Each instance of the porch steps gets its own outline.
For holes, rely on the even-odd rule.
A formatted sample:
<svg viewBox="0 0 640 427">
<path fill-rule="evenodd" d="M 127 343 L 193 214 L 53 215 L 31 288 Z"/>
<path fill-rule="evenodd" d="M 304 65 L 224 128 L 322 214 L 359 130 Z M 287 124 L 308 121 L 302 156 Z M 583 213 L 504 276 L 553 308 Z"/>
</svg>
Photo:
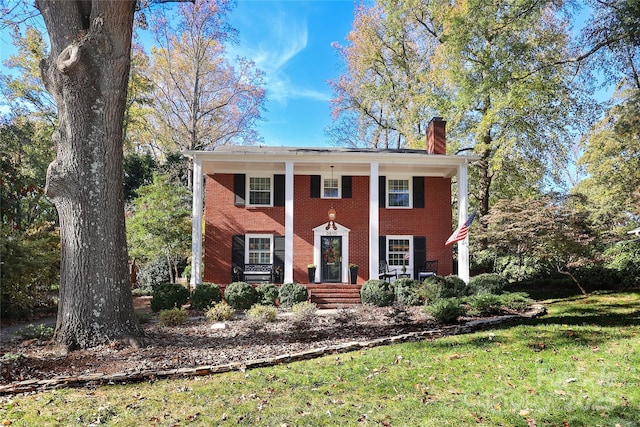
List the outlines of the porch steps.
<svg viewBox="0 0 640 427">
<path fill-rule="evenodd" d="M 318 308 L 323 309 L 350 307 L 361 304 L 360 295 L 360 285 L 337 284 L 331 283 L 322 283 L 318 284 L 303 284 L 307 288 L 310 294 L 311 302 L 316 304 Z"/>
</svg>

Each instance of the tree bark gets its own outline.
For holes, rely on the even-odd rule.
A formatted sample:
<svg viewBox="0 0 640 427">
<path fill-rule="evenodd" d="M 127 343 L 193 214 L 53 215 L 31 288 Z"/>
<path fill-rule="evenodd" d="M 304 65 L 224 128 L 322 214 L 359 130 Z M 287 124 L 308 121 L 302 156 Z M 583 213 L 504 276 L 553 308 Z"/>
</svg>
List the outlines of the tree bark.
<svg viewBox="0 0 640 427">
<path fill-rule="evenodd" d="M 53 201 L 59 213 L 61 245 L 60 295 L 55 340 L 69 349 L 84 348 L 119 340 L 137 345 L 142 334 L 134 314 L 128 265 L 124 212 L 122 131 L 130 64 L 131 41 L 135 0 L 36 0 L 50 36 L 51 54 L 41 65 L 43 80 L 47 89 L 54 96 L 58 109 L 58 126 L 54 134 L 58 157 L 48 167 L 46 193 Z"/>
</svg>

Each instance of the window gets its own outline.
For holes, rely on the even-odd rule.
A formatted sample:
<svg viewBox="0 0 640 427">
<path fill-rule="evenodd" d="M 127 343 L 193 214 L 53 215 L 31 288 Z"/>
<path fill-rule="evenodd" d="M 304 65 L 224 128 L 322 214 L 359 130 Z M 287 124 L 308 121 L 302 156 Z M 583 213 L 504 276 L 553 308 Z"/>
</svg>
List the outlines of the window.
<svg viewBox="0 0 640 427">
<path fill-rule="evenodd" d="M 387 201 L 388 199 L 387 207 L 411 207 L 410 204 L 411 197 L 410 196 L 410 180 L 406 179 L 387 179 Z"/>
<path fill-rule="evenodd" d="M 323 185 L 322 198 L 340 198 L 339 183 L 340 179 L 336 178 L 323 178 Z"/>
<path fill-rule="evenodd" d="M 246 235 L 246 263 L 251 264 L 272 264 L 272 259 L 273 235 Z"/>
<path fill-rule="evenodd" d="M 272 206 L 272 181 L 271 177 L 249 177 L 249 205 L 258 206 Z"/>
<path fill-rule="evenodd" d="M 389 266 L 396 267 L 399 269 L 403 267 L 408 268 L 412 268 L 411 253 L 412 239 L 409 237 L 399 236 L 387 237 L 387 262 Z"/>
</svg>

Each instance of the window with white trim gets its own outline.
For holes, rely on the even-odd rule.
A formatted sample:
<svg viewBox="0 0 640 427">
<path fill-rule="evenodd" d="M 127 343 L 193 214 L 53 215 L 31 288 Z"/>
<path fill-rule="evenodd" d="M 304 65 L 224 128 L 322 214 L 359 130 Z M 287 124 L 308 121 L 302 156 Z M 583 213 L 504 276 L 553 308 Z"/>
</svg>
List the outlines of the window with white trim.
<svg viewBox="0 0 640 427">
<path fill-rule="evenodd" d="M 251 206 L 273 206 L 273 191 L 272 186 L 273 180 L 271 176 L 265 177 L 249 176 L 248 181 L 249 196 L 248 205 Z"/>
<path fill-rule="evenodd" d="M 340 179 L 331 177 L 323 177 L 322 182 L 322 198 L 340 198 Z"/>
<path fill-rule="evenodd" d="M 246 240 L 245 247 L 246 248 L 245 259 L 247 264 L 272 264 L 273 235 L 264 234 L 266 235 L 245 235 Z"/>
<path fill-rule="evenodd" d="M 407 208 L 411 207 L 411 188 L 410 184 L 411 180 L 407 179 L 387 179 L 387 207 L 392 208 Z"/>
<path fill-rule="evenodd" d="M 412 269 L 413 265 L 411 254 L 412 254 L 413 238 L 410 236 L 387 236 L 387 262 L 390 267 L 394 267 L 400 271 L 403 266 L 407 269 Z"/>
</svg>

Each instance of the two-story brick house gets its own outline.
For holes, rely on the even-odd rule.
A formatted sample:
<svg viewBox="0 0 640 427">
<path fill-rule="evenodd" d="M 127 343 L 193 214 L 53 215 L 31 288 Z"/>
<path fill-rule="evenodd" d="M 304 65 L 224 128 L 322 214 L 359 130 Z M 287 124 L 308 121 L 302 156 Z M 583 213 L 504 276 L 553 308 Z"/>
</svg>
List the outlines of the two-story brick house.
<svg viewBox="0 0 640 427">
<path fill-rule="evenodd" d="M 357 283 L 379 277 L 380 261 L 384 261 L 393 272 L 415 278 L 427 260 L 437 260 L 438 275 L 453 273 L 452 248 L 444 244 L 452 230 L 452 179 L 456 176 L 459 217 L 464 220 L 467 214 L 467 168 L 472 157 L 446 156 L 445 122 L 435 117 L 429 125 L 425 149 L 355 149 L 249 146 L 223 146 L 210 151 L 187 152 L 194 162 L 194 200 L 192 286 L 199 282 L 203 259 L 205 281 L 224 285 L 241 277 L 246 265 L 269 264 L 277 271 L 275 281 L 309 283 L 308 264 L 318 266 L 312 281 L 326 283 L 349 283 L 349 264 L 359 265 Z M 458 245 L 458 275 L 468 280 L 468 248 L 465 241 Z M 205 200 L 203 211 L 203 185 Z"/>
</svg>

